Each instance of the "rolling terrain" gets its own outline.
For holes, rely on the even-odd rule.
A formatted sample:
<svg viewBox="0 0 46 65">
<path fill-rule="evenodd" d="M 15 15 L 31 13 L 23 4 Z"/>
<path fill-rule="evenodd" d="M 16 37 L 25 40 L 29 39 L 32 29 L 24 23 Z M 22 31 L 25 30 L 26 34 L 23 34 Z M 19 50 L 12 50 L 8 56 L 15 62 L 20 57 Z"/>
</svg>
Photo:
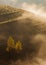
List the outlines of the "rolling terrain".
<svg viewBox="0 0 46 65">
<path fill-rule="evenodd" d="M 14 8 L 9 6 L 1 6 L 0 4 L 0 59 L 1 65 L 19 65 L 17 64 L 22 65 L 37 65 L 35 64 L 40 65 L 46 65 L 45 61 L 46 63 L 46 22 L 45 22 L 40 18 L 34 14 L 27 11 L 25 11 L 21 9 Z M 20 41 L 23 45 L 23 47 L 21 48 L 23 48 L 21 52 L 17 53 L 18 52 L 14 50 L 16 49 L 13 49 L 9 52 L 6 51 L 7 43 L 7 41 L 10 36 L 13 38 L 15 43 L 18 41 Z"/>
</svg>

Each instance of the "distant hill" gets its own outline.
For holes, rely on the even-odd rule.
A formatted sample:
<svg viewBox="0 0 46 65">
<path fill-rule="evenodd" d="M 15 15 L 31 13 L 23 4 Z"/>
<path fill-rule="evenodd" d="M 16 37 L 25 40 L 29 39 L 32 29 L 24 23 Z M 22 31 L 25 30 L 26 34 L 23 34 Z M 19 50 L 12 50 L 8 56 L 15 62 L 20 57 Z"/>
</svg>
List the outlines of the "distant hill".
<svg viewBox="0 0 46 65">
<path fill-rule="evenodd" d="M 46 24 L 45 24 L 38 19 L 38 17 L 34 17 L 36 16 L 32 13 L 25 11 L 21 9 L 14 8 L 9 6 L 0 6 L 0 35 L 3 35 L 1 34 L 8 36 L 6 35 L 10 35 L 14 36 L 15 34 L 20 35 L 24 35 L 25 34 L 30 35 L 34 34 L 33 35 L 38 33 L 42 33 L 46 34 Z"/>
<path fill-rule="evenodd" d="M 0 22 L 6 21 L 17 17 L 21 16 L 24 11 L 20 9 L 9 7 L 11 6 L 0 6 Z"/>
</svg>

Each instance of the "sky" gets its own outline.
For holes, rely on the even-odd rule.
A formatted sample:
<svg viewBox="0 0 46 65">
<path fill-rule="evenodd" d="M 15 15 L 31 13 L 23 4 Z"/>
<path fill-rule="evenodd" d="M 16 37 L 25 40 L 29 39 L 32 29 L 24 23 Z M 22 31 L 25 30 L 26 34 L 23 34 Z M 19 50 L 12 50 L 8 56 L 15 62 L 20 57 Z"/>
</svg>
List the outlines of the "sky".
<svg viewBox="0 0 46 65">
<path fill-rule="evenodd" d="M 35 15 L 39 15 L 45 17 L 46 17 L 46 0 L 0 0 L 0 5 L 3 5 L 1 4 L 5 5 L 4 4 L 7 5 L 14 7 L 20 8 L 31 12 L 37 14 Z"/>
<path fill-rule="evenodd" d="M 45 8 L 46 6 L 46 0 L 0 0 L 0 4 L 10 5 L 13 6 L 17 7 L 21 7 L 21 6 L 24 2 L 29 4 L 32 5 L 30 4 L 35 4 L 39 6 L 40 5 L 44 6 Z"/>
</svg>

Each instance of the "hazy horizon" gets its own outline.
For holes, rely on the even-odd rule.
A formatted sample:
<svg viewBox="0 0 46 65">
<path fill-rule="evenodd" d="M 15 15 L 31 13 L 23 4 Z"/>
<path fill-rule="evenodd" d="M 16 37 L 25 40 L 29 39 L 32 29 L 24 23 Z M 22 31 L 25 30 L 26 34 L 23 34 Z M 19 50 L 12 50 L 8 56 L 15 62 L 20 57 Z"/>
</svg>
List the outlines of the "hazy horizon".
<svg viewBox="0 0 46 65">
<path fill-rule="evenodd" d="M 0 5 L 8 5 L 14 7 L 23 9 L 33 13 L 36 15 L 37 15 L 43 18 L 46 18 L 46 0 L 0 0 Z"/>
</svg>

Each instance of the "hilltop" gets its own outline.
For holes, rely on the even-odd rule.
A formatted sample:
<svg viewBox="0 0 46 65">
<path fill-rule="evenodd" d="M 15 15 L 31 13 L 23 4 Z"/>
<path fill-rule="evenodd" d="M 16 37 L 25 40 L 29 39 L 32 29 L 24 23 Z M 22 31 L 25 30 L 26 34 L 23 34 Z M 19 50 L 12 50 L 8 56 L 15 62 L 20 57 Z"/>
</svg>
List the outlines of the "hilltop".
<svg viewBox="0 0 46 65">
<path fill-rule="evenodd" d="M 20 9 L 15 8 L 8 6 L 0 6 L 0 22 L 11 20 L 11 19 L 16 18 L 20 16 L 21 16 L 24 11 Z"/>
</svg>

